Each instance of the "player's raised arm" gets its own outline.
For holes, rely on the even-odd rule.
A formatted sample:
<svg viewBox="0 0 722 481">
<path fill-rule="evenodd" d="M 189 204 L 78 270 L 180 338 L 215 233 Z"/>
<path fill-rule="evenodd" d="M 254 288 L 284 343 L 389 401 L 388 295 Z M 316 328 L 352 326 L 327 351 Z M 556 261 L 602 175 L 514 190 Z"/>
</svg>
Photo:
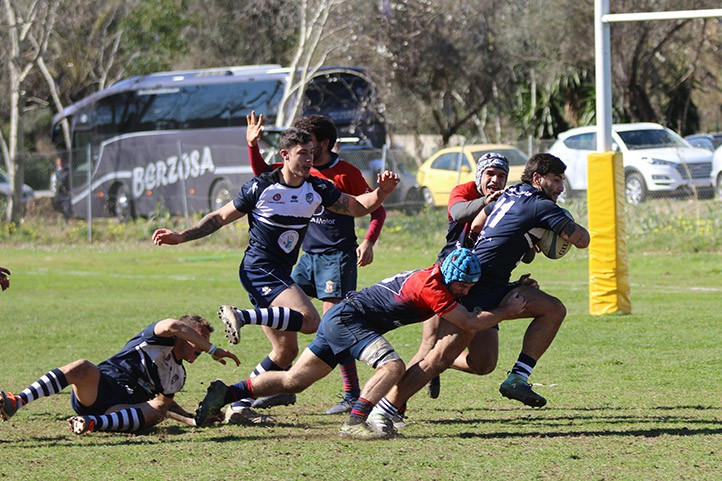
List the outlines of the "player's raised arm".
<svg viewBox="0 0 722 481">
<path fill-rule="evenodd" d="M 366 215 L 375 210 L 381 205 L 386 198 L 396 187 L 400 180 L 397 174 L 389 171 L 385 171 L 377 175 L 378 187 L 374 191 L 356 196 L 347 195 L 342 193 L 336 203 L 327 208 L 336 213 L 360 217 Z"/>
</svg>

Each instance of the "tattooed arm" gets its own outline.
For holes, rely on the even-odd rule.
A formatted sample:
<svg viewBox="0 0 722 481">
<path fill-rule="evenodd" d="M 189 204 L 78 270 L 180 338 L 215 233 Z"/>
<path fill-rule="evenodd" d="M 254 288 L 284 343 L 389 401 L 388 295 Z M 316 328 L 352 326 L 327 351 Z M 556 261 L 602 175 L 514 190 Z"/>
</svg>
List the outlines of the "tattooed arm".
<svg viewBox="0 0 722 481">
<path fill-rule="evenodd" d="M 373 191 L 356 196 L 352 196 L 344 193 L 339 198 L 333 205 L 327 208 L 336 213 L 359 217 L 367 215 L 377 209 L 391 192 L 395 189 L 399 181 L 398 174 L 386 171 L 382 174 L 378 174 L 377 178 L 379 187 Z"/>
<path fill-rule="evenodd" d="M 246 215 L 236 209 L 232 202 L 230 202 L 219 209 L 204 216 L 196 225 L 185 230 L 179 233 L 171 230 L 163 228 L 156 230 L 153 234 L 152 239 L 155 245 L 174 245 L 201 238 L 209 235 L 218 230 L 222 227 Z"/>
</svg>

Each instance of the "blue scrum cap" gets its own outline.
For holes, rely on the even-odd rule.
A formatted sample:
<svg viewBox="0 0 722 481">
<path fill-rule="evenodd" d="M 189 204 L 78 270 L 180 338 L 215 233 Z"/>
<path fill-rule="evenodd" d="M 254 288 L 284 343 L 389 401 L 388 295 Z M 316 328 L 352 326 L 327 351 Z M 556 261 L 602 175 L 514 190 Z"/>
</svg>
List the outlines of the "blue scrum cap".
<svg viewBox="0 0 722 481">
<path fill-rule="evenodd" d="M 489 152 L 482 155 L 477 161 L 477 168 L 475 180 L 476 186 L 480 193 L 482 191 L 481 184 L 482 176 L 484 171 L 490 168 L 499 168 L 505 171 L 508 176 L 509 170 L 509 163 L 507 157 L 495 152 Z"/>
<path fill-rule="evenodd" d="M 480 279 L 481 271 L 481 266 L 477 257 L 468 248 L 457 248 L 446 257 L 441 266 L 441 272 L 443 276 L 445 284 L 448 285 L 452 282 L 456 281 L 466 283 L 475 283 Z"/>
</svg>

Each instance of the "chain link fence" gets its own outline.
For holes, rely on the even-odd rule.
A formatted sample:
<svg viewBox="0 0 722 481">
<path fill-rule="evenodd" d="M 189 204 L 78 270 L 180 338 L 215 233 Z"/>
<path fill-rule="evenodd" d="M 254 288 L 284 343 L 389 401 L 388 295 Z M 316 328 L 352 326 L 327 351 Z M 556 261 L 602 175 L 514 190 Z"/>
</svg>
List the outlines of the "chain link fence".
<svg viewBox="0 0 722 481">
<path fill-rule="evenodd" d="M 30 215 L 54 215 L 53 200 L 55 193 L 55 165 L 57 157 L 61 157 L 69 169 L 72 197 L 72 216 L 87 220 L 89 232 L 94 219 L 115 218 L 123 222 L 136 217 L 185 216 L 187 224 L 190 215 L 201 215 L 219 207 L 233 198 L 244 180 L 251 177 L 250 168 L 242 178 L 225 175 L 230 166 L 209 165 L 203 170 L 204 152 L 179 146 L 176 153 L 165 159 L 154 159 L 123 173 L 97 168 L 99 154 L 85 149 L 51 155 L 24 153 L 25 183 L 32 193 L 27 196 Z M 644 242 L 666 242 L 665 233 L 684 231 L 702 249 L 716 248 L 722 236 L 722 202 L 714 197 L 711 189 L 683 189 L 647 196 L 643 201 L 626 204 L 625 213 L 627 234 L 631 247 Z M 417 168 L 425 159 L 417 159 L 403 149 L 386 147 L 381 149 L 354 145 L 342 145 L 339 156 L 360 169 L 371 187 L 375 187 L 376 173 L 388 168 L 401 176 L 401 183 L 384 204 L 387 209 L 414 215 L 432 203 L 424 194 L 425 185 L 417 181 Z M 587 209 L 586 190 L 567 191 L 559 200 L 586 226 Z M 527 156 L 534 153 L 548 151 L 554 140 L 529 138 L 507 143 Z M 245 146 L 229 145 L 214 148 L 214 156 L 247 160 Z M 474 138 L 456 146 L 476 144 Z M 685 169 L 688 176 L 702 175 Z M 1 208 L 7 200 L 0 197 Z M 211 180 L 202 180 L 204 175 Z"/>
</svg>

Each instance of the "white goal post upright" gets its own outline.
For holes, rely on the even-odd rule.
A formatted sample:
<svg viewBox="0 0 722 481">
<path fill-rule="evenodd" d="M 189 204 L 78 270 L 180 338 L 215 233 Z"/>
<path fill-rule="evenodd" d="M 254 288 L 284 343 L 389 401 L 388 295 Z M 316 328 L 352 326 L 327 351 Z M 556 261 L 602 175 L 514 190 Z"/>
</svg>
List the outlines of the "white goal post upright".
<svg viewBox="0 0 722 481">
<path fill-rule="evenodd" d="M 589 295 L 590 315 L 600 315 L 614 313 L 631 313 L 629 274 L 627 262 L 624 217 L 624 174 L 621 154 L 612 151 L 612 98 L 610 29 L 610 23 L 663 20 L 722 17 L 722 9 L 613 14 L 609 13 L 609 0 L 595 0 L 595 77 L 597 133 L 596 138 L 597 152 L 588 157 L 588 177 L 595 173 L 597 178 L 588 180 L 588 203 L 589 229 L 592 239 L 589 255 Z"/>
</svg>

